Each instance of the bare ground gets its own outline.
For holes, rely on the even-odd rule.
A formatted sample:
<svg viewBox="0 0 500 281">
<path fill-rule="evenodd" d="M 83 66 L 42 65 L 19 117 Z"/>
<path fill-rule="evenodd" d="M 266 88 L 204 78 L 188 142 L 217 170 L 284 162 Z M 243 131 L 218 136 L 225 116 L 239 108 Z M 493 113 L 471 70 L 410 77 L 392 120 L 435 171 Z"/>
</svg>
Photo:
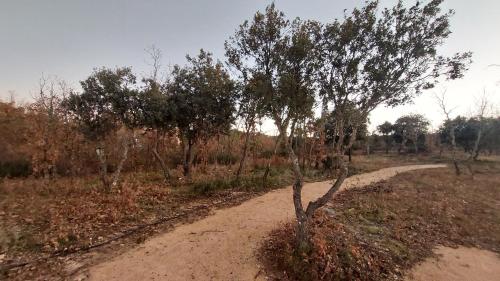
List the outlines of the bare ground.
<svg viewBox="0 0 500 281">
<path fill-rule="evenodd" d="M 88 275 L 90 280 L 264 280 L 264 274 L 259 267 L 255 253 L 262 239 L 281 222 L 292 220 L 294 216 L 293 209 L 291 187 L 273 191 L 232 208 L 219 210 L 213 215 L 191 224 L 180 226 L 171 232 L 160 235 L 147 241 L 143 244 L 111 260 L 97 265 L 87 269 L 83 274 Z M 412 165 L 385 169 L 348 178 L 341 189 L 345 189 L 357 186 L 364 186 L 378 181 L 387 179 L 399 173 L 419 169 L 443 167 L 445 165 Z M 303 200 L 307 202 L 321 196 L 331 185 L 330 181 L 306 184 L 303 193 Z M 78 278 L 83 277 L 80 271 Z"/>
<path fill-rule="evenodd" d="M 489 251 L 476 248 L 463 247 L 453 248 L 441 246 L 435 249 L 436 257 L 429 258 L 412 269 L 407 280 L 410 281 L 455 281 L 459 280 L 474 281 L 496 281 L 500 276 L 500 259 L 496 253 Z"/>
</svg>

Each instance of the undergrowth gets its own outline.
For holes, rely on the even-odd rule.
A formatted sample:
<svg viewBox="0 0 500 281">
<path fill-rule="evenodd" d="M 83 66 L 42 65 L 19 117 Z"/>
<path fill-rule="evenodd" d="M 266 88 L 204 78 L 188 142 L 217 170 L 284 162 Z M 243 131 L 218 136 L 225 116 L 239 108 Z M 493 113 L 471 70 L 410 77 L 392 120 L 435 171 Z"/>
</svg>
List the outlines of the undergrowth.
<svg viewBox="0 0 500 281">
<path fill-rule="evenodd" d="M 400 280 L 404 278 L 404 273 L 415 264 L 432 255 L 433 248 L 438 245 L 450 246 L 454 247 L 460 245 L 478 247 L 500 253 L 500 188 L 500 162 L 482 162 L 475 165 L 475 176 L 465 175 L 456 177 L 450 168 L 424 170 L 401 174 L 385 182 L 378 183 L 362 188 L 349 190 L 339 194 L 324 208 L 315 215 L 312 228 L 312 247 L 309 252 L 298 254 L 295 249 L 294 225 L 287 224 L 272 232 L 262 249 L 262 260 L 271 275 L 278 280 Z"/>
</svg>

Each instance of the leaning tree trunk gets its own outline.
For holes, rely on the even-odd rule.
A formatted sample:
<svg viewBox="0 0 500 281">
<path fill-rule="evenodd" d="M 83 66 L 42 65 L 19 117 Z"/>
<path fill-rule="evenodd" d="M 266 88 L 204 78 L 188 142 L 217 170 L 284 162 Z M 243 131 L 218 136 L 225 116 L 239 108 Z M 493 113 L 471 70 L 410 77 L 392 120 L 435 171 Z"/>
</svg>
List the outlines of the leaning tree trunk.
<svg viewBox="0 0 500 281">
<path fill-rule="evenodd" d="M 171 178 L 168 168 L 165 163 L 158 151 L 159 141 L 160 140 L 159 136 L 159 132 L 156 132 L 155 143 L 152 150 L 153 154 L 160 165 L 161 168 L 166 182 L 168 182 Z"/>
<path fill-rule="evenodd" d="M 110 185 L 107 178 L 107 164 L 105 152 L 104 143 L 100 142 L 98 146 L 96 148 L 96 154 L 98 158 L 100 164 L 100 168 L 99 169 L 101 182 L 102 182 L 105 189 L 109 191 L 110 187 Z"/>
<path fill-rule="evenodd" d="M 245 134 L 245 140 L 243 150 L 242 157 L 240 160 L 239 166 L 236 173 L 236 180 L 238 181 L 240 178 L 241 173 L 243 170 L 245 161 L 247 156 L 248 146 L 250 138 L 250 131 L 252 126 L 247 124 L 247 126 Z"/>
</svg>

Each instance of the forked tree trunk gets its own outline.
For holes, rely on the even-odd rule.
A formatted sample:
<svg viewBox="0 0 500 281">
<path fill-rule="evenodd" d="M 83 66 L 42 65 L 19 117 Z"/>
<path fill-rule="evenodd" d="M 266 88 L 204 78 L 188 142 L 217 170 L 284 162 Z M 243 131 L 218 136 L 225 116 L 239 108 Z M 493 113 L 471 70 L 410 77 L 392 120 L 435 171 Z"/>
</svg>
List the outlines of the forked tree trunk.
<svg viewBox="0 0 500 281">
<path fill-rule="evenodd" d="M 297 219 L 297 242 L 299 251 L 307 249 L 310 244 L 310 223 L 315 211 L 326 204 L 340 188 L 347 176 L 348 172 L 347 166 L 342 161 L 341 164 L 340 173 L 334 183 L 326 193 L 316 200 L 310 202 L 305 210 L 302 204 L 302 196 L 303 178 L 298 159 L 292 147 L 290 142 L 285 139 L 285 142 L 289 157 L 292 164 L 292 169 L 295 177 L 295 181 L 293 187 L 293 199 L 296 217 Z M 348 146 L 345 148 L 349 149 L 352 145 L 353 141 L 357 133 L 355 128 L 350 137 Z M 283 135 L 286 139 L 286 132 L 284 128 L 280 128 L 280 135 Z M 293 136 L 294 123 L 293 122 L 290 137 Z"/>
<path fill-rule="evenodd" d="M 236 173 L 236 180 L 240 180 L 240 176 L 243 170 L 247 155 L 249 141 L 250 139 L 250 131 L 252 127 L 251 125 L 247 125 L 246 131 L 245 134 L 245 139 L 242 156 L 240 160 L 239 166 Z"/>
<path fill-rule="evenodd" d="M 96 154 L 98 158 L 100 165 L 100 169 L 99 169 L 101 181 L 105 189 L 109 191 L 110 187 L 107 177 L 107 164 L 104 143 L 101 142 L 96 148 Z"/>
<path fill-rule="evenodd" d="M 159 136 L 159 132 L 156 132 L 155 144 L 154 145 L 152 150 L 153 154 L 159 163 L 163 173 L 166 182 L 167 181 L 168 182 L 171 178 L 168 168 L 165 163 L 158 151 L 159 141 L 160 140 Z"/>
</svg>

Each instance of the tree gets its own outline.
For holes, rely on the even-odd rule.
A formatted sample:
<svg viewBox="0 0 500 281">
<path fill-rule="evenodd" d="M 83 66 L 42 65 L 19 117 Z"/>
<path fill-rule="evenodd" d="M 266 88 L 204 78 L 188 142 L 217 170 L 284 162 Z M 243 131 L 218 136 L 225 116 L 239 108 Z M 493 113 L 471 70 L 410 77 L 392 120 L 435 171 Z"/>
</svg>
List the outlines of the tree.
<svg viewBox="0 0 500 281">
<path fill-rule="evenodd" d="M 245 139 L 242 154 L 236 174 L 237 181 L 238 180 L 243 170 L 248 150 L 251 130 L 253 130 L 257 121 L 262 118 L 265 99 L 262 90 L 265 87 L 262 82 L 265 81 L 257 76 L 243 83 L 245 84 L 239 98 L 239 103 L 238 116 L 243 120 L 245 132 Z"/>
<path fill-rule="evenodd" d="M 164 160 L 159 151 L 160 140 L 167 134 L 175 131 L 176 125 L 172 110 L 172 103 L 169 97 L 168 90 L 168 85 L 161 84 L 159 77 L 158 78 L 161 65 L 161 54 L 160 50 L 153 46 L 146 50 L 150 57 L 151 61 L 152 71 L 149 77 L 142 79 L 145 85 L 143 89 L 140 91 L 138 100 L 140 104 L 141 113 L 141 125 L 149 131 L 153 132 L 154 143 L 153 145 L 152 152 L 156 160 L 159 164 L 162 170 L 166 182 L 171 179 L 170 172 Z"/>
<path fill-rule="evenodd" d="M 450 116 L 452 111 L 452 110 L 447 107 L 445 98 L 446 96 L 446 91 L 441 94 L 441 96 L 436 95 L 436 99 L 440 108 L 445 116 L 445 122 L 449 125 L 447 129 L 447 132 L 450 139 L 450 141 L 452 152 L 452 160 L 454 164 L 455 170 L 455 172 L 457 176 L 461 173 L 456 155 L 456 134 L 457 126 L 456 122 L 453 122 Z"/>
<path fill-rule="evenodd" d="M 141 125 L 149 131 L 153 132 L 154 143 L 152 150 L 153 155 L 161 167 L 165 180 L 169 181 L 171 178 L 169 170 L 163 158 L 159 152 L 159 148 L 160 140 L 167 134 L 175 130 L 175 119 L 172 113 L 172 105 L 167 92 L 166 87 L 151 79 L 145 79 L 144 81 L 146 84 L 139 95 L 139 100 L 141 112 Z"/>
<path fill-rule="evenodd" d="M 484 133 L 485 127 L 485 123 L 486 125 L 485 119 L 489 112 L 490 108 L 490 102 L 487 98 L 486 92 L 482 94 L 484 95 L 478 100 L 476 107 L 476 114 L 475 118 L 478 122 L 476 137 L 474 142 L 473 149 L 471 152 L 469 159 L 476 161 L 479 155 L 480 148 L 480 144 Z"/>
<path fill-rule="evenodd" d="M 357 119 L 364 120 L 372 110 L 382 103 L 391 106 L 403 104 L 409 101 L 424 89 L 432 87 L 443 74 L 450 79 L 460 78 L 469 61 L 470 53 L 457 54 L 450 59 L 438 55 L 437 49 L 449 35 L 449 18 L 452 12 L 442 14 L 439 7 L 442 1 L 435 0 L 422 7 L 420 2 L 407 9 L 401 1 L 391 9 L 385 9 L 377 19 L 378 1 L 368 2 L 364 8 L 356 9 L 342 21 L 336 20 L 323 28 L 321 45 L 321 66 L 318 72 L 320 92 L 334 107 L 340 116 L 348 116 L 354 105 L 362 118 Z M 341 160 L 342 165 L 340 175 L 325 195 L 310 203 L 304 213 L 300 201 L 300 196 L 295 202 L 298 221 L 298 239 L 303 242 L 308 240 L 309 234 L 307 225 L 315 210 L 324 205 L 340 187 L 347 174 L 347 167 Z M 341 158 L 352 145 L 357 133 L 355 125 L 346 146 L 341 136 L 335 144 L 332 152 L 335 157 Z M 344 132 L 344 118 L 338 118 L 335 127 L 338 132 Z"/>
<path fill-rule="evenodd" d="M 394 125 L 394 129 L 395 135 L 400 144 L 399 152 L 401 152 L 402 148 L 406 147 L 409 140 L 413 144 L 414 152 L 418 154 L 418 141 L 421 136 L 425 136 L 428 130 L 430 123 L 423 115 L 417 114 L 412 114 L 408 115 L 405 115 L 397 119 Z"/>
<path fill-rule="evenodd" d="M 278 80 L 278 69 L 282 66 L 283 53 L 287 39 L 283 31 L 290 26 L 290 22 L 284 18 L 284 14 L 276 10 L 274 4 L 272 4 L 266 8 L 265 13 L 257 12 L 254 16 L 251 22 L 247 21 L 240 25 L 238 29 L 235 33 L 226 43 L 226 55 L 230 64 L 240 71 L 242 80 L 252 79 L 254 85 L 258 86 L 258 91 L 253 93 L 259 93 L 259 99 L 265 107 L 261 109 L 269 116 L 270 104 L 273 93 L 276 92 Z M 276 139 L 274 147 L 274 155 L 276 152 L 282 137 L 280 133 Z M 266 179 L 269 172 L 271 160 L 269 159 L 263 179 L 265 185 Z"/>
<path fill-rule="evenodd" d="M 168 85 L 168 89 L 171 95 L 170 100 L 173 109 L 172 114 L 175 118 L 175 122 L 181 136 L 182 141 L 184 145 L 184 175 L 189 177 L 192 163 L 192 152 L 193 146 L 197 144 L 200 139 L 206 139 L 217 134 L 227 132 L 234 119 L 235 103 L 235 84 L 230 78 L 223 66 L 220 62 L 214 62 L 211 54 L 201 49 L 199 55 L 196 57 L 187 56 L 188 65 L 184 67 L 174 66 L 172 74 L 172 79 Z"/>
<path fill-rule="evenodd" d="M 394 106 L 406 103 L 423 90 L 431 87 L 443 76 L 452 79 L 461 78 L 470 60 L 471 53 L 460 53 L 448 58 L 438 55 L 438 48 L 450 34 L 448 21 L 453 12 L 441 13 L 440 6 L 443 0 L 434 0 L 423 6 L 419 3 L 406 9 L 401 1 L 392 9 L 384 9 L 378 17 L 378 1 L 368 2 L 365 7 L 355 10 L 341 21 L 337 20 L 324 26 L 314 22 L 295 20 L 292 24 L 272 5 L 267 7 L 265 13 L 256 13 L 252 21 L 245 21 L 236 33 L 237 48 L 243 55 L 240 60 L 254 73 L 262 73 L 266 83 L 267 106 L 266 112 L 273 120 L 286 144 L 295 177 L 293 197 L 297 222 L 297 239 L 300 245 L 308 243 L 310 219 L 316 210 L 325 204 L 340 187 L 347 174 L 347 166 L 342 162 L 341 174 L 326 194 L 304 208 L 301 201 L 302 175 L 295 153 L 287 140 L 287 133 L 293 136 L 296 123 L 309 114 L 316 97 L 316 90 L 326 102 L 332 104 L 338 116 L 335 126 L 337 132 L 343 135 L 345 118 L 351 111 L 359 113 L 358 123 L 365 120 L 370 112 L 380 104 Z M 353 124 L 353 131 L 347 144 L 342 136 L 333 144 L 332 155 L 341 159 L 356 137 L 358 124 Z"/>
<path fill-rule="evenodd" d="M 486 128 L 485 133 L 482 139 L 481 145 L 480 145 L 482 150 L 487 150 L 490 154 L 494 151 L 499 151 L 500 149 L 500 117 L 495 117 L 497 118 L 488 118 L 484 121 L 486 121 Z"/>
<path fill-rule="evenodd" d="M 336 20 L 323 28 L 321 67 L 319 74 L 320 91 L 333 105 L 339 115 L 349 115 L 350 106 L 354 105 L 361 116 L 366 117 L 373 109 L 382 104 L 394 106 L 406 103 L 425 89 L 432 87 L 443 74 L 449 79 L 456 79 L 462 76 L 470 60 L 471 53 L 457 54 L 450 58 L 438 55 L 438 47 L 443 44 L 450 33 L 449 22 L 452 12 L 440 13 L 441 0 L 434 0 L 423 6 L 419 3 L 407 8 L 400 2 L 391 9 L 385 9 L 377 16 L 378 1 L 370 1 L 362 9 L 356 9 L 342 21 Z M 312 203 L 309 215 L 316 209 L 323 205 L 339 188 L 347 173 L 347 166 L 343 165 L 340 176 L 325 196 Z M 342 157 L 345 150 L 351 147 L 357 133 L 354 129 L 350 140 L 345 146 L 342 138 L 334 145 L 333 154 L 337 157 Z M 339 132 L 343 131 L 343 119 L 338 117 L 336 126 Z"/>
<path fill-rule="evenodd" d="M 385 148 L 386 154 L 388 154 L 390 149 L 391 141 L 390 135 L 393 133 L 394 129 L 393 124 L 387 121 L 377 126 L 378 133 L 379 132 L 384 136 Z"/>
<path fill-rule="evenodd" d="M 360 140 L 361 136 L 365 137 L 368 135 L 367 128 L 367 120 L 365 116 L 360 113 L 354 105 L 350 105 L 341 112 L 335 109 L 328 115 L 325 125 L 325 142 L 330 148 L 330 152 L 336 149 L 335 145 L 349 146 L 350 141 Z M 327 156 L 328 167 L 335 170 L 341 168 L 340 157 Z M 351 139 L 351 135 L 356 131 L 356 135 Z M 350 152 L 350 149 L 344 152 Z M 338 125 L 342 123 L 342 127 Z M 342 131 L 338 130 L 342 128 Z"/>
<path fill-rule="evenodd" d="M 94 73 L 81 83 L 83 91 L 81 94 L 71 93 L 63 104 L 73 113 L 75 118 L 79 125 L 79 129 L 88 140 L 97 142 L 96 153 L 100 163 L 100 174 L 102 183 L 108 190 L 117 185 L 123 165 L 127 158 L 129 146 L 130 136 L 126 136 L 122 144 L 122 155 L 111 181 L 107 177 L 107 156 L 104 141 L 108 135 L 115 132 L 123 126 L 130 131 L 136 126 L 139 120 L 137 90 L 133 88 L 136 82 L 136 78 L 132 73 L 130 68 L 118 68 L 114 70 L 104 68 L 94 71 Z"/>
<path fill-rule="evenodd" d="M 293 148 L 292 142 L 297 124 L 304 122 L 305 118 L 312 115 L 312 107 L 315 101 L 315 77 L 314 73 L 318 63 L 317 48 L 319 36 L 319 24 L 311 21 L 304 22 L 297 19 L 291 22 L 286 19 L 283 13 L 279 11 L 272 4 L 266 8 L 265 13 L 256 12 L 251 22 L 245 21 L 240 27 L 233 38 L 234 45 L 240 55 L 239 59 L 242 65 L 261 78 L 266 101 L 265 114 L 274 121 L 279 133 L 276 144 L 281 140 L 283 140 L 290 159 L 295 177 L 293 188 L 293 198 L 300 230 L 307 219 L 305 212 L 302 207 L 301 196 L 301 191 L 303 184 L 303 177 L 300 167 L 298 158 Z"/>
</svg>

